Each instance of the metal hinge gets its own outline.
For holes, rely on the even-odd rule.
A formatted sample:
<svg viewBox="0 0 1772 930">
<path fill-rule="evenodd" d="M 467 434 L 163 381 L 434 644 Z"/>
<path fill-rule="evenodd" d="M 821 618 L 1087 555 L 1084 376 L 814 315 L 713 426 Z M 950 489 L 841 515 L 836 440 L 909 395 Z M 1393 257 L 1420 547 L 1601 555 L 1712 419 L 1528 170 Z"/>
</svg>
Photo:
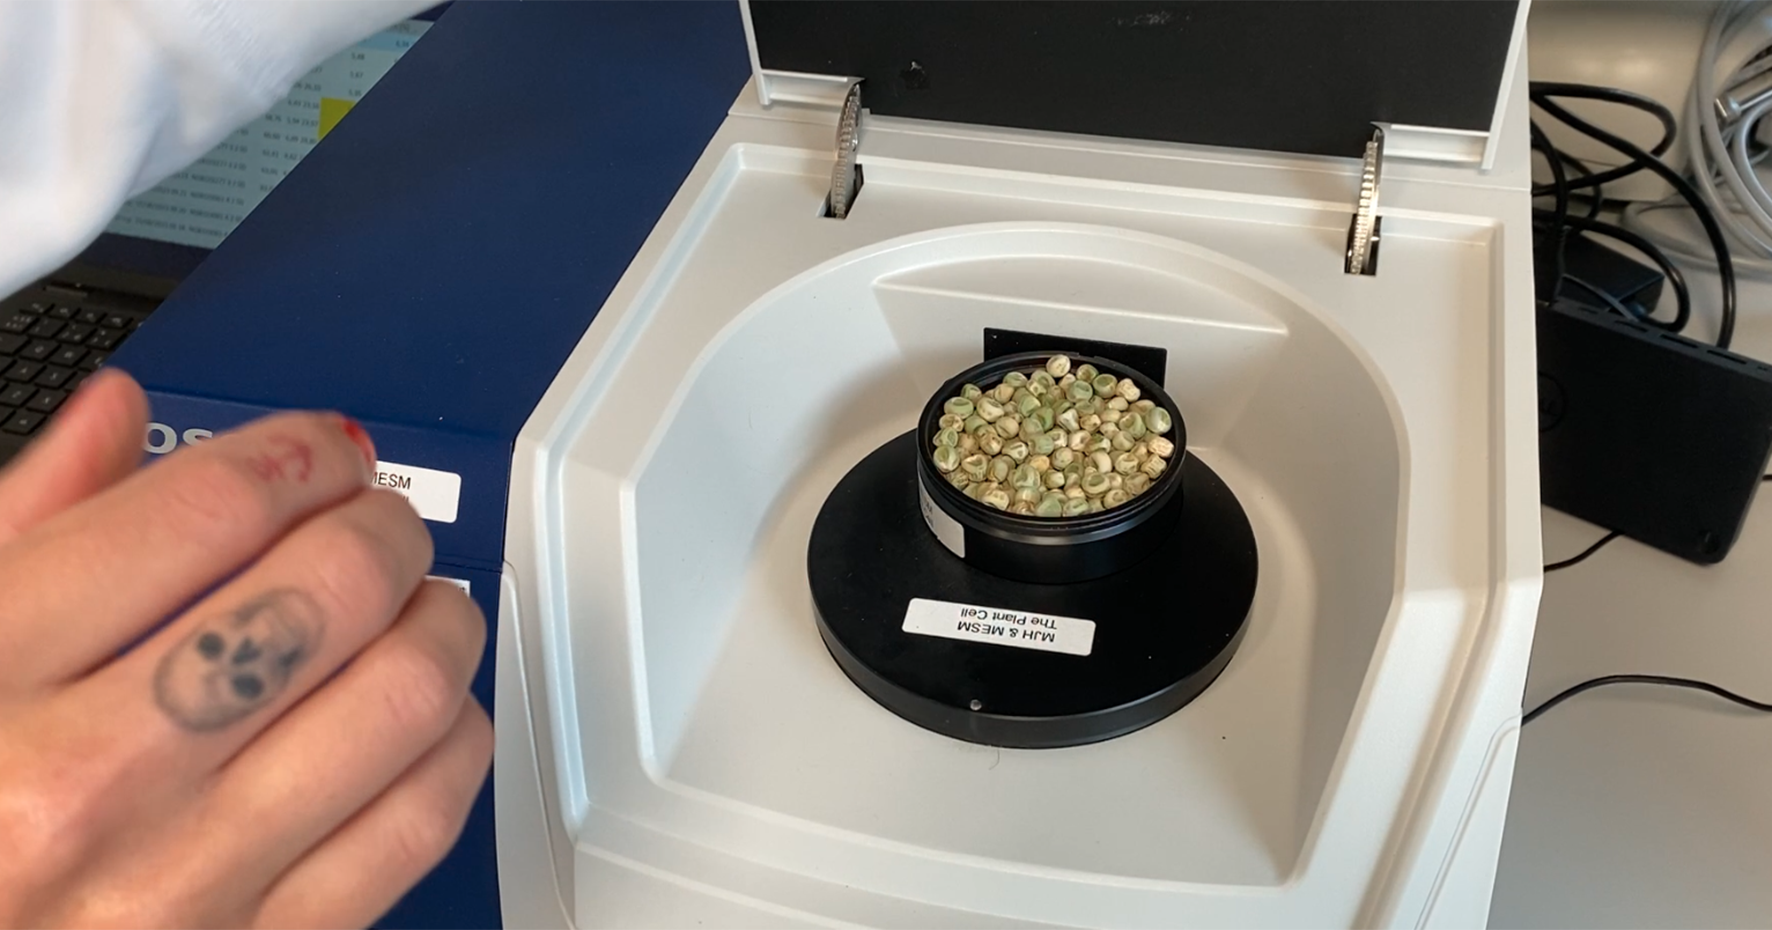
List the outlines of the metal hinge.
<svg viewBox="0 0 1772 930">
<path fill-rule="evenodd" d="M 838 122 L 835 143 L 835 162 L 832 172 L 827 216 L 841 220 L 846 217 L 862 184 L 862 175 L 857 160 L 861 111 L 861 83 L 857 82 L 850 87 L 844 99 Z"/>
<path fill-rule="evenodd" d="M 1380 242 L 1381 217 L 1377 216 L 1377 210 L 1385 144 L 1385 128 L 1375 125 L 1372 139 L 1366 145 L 1355 209 L 1348 231 L 1344 272 L 1351 275 L 1376 275 L 1378 252 Z"/>
</svg>

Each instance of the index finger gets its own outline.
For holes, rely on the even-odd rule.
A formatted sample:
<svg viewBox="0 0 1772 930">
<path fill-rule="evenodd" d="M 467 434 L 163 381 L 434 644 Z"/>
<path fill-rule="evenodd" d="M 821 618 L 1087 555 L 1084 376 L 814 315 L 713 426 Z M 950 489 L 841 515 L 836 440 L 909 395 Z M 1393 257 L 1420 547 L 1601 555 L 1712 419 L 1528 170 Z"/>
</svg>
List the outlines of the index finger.
<svg viewBox="0 0 1772 930">
<path fill-rule="evenodd" d="M 0 604 L 0 681 L 28 688 L 63 681 L 97 665 L 254 559 L 299 521 L 364 489 L 373 473 L 374 451 L 360 425 L 337 414 L 296 413 L 276 415 L 168 456 L 0 548 L 0 590 L 11 592 Z"/>
</svg>

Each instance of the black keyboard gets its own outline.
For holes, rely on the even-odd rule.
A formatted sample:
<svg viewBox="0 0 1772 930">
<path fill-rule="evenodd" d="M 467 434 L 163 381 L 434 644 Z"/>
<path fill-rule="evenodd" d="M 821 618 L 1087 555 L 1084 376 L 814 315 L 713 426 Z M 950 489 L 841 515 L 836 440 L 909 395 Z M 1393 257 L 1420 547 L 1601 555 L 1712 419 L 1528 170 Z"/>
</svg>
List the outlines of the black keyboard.
<svg viewBox="0 0 1772 930">
<path fill-rule="evenodd" d="M 105 364 L 112 352 L 140 326 L 158 303 L 131 295 L 41 283 L 0 302 L 0 464 L 12 458 L 48 425 L 61 405 L 85 378 Z"/>
</svg>

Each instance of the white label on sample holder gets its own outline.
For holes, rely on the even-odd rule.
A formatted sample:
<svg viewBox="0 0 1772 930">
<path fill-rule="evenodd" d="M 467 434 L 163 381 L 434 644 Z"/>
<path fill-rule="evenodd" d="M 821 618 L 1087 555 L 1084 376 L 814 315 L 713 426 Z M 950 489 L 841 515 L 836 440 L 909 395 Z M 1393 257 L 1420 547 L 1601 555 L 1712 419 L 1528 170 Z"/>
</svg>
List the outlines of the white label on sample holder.
<svg viewBox="0 0 1772 930">
<path fill-rule="evenodd" d="M 912 600 L 907 609 L 902 629 L 910 633 L 1020 648 L 1085 656 L 1091 653 L 1096 623 L 1089 620 L 1044 615 L 976 605 L 916 598 Z"/>
<path fill-rule="evenodd" d="M 427 579 L 446 582 L 454 585 L 458 587 L 465 593 L 471 595 L 471 585 L 469 581 L 445 576 L 435 575 L 426 575 Z"/>
<path fill-rule="evenodd" d="M 964 527 L 936 505 L 933 501 L 919 477 L 918 484 L 921 511 L 926 523 L 940 542 L 953 553 L 961 558 L 965 558 L 965 540 Z"/>
<path fill-rule="evenodd" d="M 405 496 L 423 519 L 443 523 L 453 523 L 457 517 L 462 479 L 458 474 L 415 466 L 378 461 L 373 484 L 391 489 Z"/>
</svg>

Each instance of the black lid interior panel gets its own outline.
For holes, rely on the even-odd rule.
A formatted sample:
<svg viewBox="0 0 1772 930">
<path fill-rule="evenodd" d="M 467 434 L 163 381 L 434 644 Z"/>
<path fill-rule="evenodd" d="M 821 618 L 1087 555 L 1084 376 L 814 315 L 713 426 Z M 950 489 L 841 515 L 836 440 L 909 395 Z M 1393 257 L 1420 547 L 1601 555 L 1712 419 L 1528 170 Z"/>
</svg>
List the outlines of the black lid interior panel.
<svg viewBox="0 0 1772 930">
<path fill-rule="evenodd" d="M 764 70 L 861 77 L 865 107 L 877 114 L 984 125 L 1358 158 L 1375 121 L 1484 132 L 1491 127 L 1518 7 L 1516 0 L 1243 0 L 1236 2 L 1177 2 L 942 0 L 750 0 L 760 64 Z"/>
</svg>

